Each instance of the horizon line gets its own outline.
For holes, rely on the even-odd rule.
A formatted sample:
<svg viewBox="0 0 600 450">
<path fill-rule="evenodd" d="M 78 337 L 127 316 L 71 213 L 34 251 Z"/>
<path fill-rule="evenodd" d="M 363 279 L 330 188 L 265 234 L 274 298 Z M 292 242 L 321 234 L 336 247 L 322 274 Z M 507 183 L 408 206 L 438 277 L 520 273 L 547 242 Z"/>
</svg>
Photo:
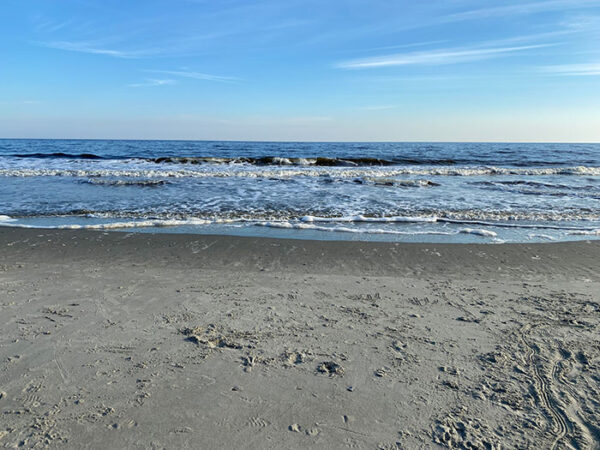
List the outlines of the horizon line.
<svg viewBox="0 0 600 450">
<path fill-rule="evenodd" d="M 131 138 L 56 138 L 24 137 L 0 137 L 0 141 L 7 140 L 34 140 L 69 141 L 137 141 L 160 142 L 223 142 L 242 143 L 246 142 L 259 143 L 340 143 L 373 144 L 396 143 L 400 144 L 404 143 L 441 144 L 600 144 L 600 141 L 567 141 L 545 140 L 536 141 L 532 140 L 508 140 L 504 141 L 500 140 L 422 140 L 418 139 L 412 140 L 372 140 L 367 141 L 353 140 L 296 140 L 240 139 L 171 139 L 143 138 L 139 139 Z"/>
</svg>

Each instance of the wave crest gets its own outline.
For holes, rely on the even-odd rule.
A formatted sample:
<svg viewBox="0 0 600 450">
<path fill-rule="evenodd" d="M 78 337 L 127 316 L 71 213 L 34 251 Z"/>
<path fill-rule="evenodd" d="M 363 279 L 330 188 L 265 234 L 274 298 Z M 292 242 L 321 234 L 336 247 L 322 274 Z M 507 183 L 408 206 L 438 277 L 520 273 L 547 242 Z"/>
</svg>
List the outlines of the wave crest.
<svg viewBox="0 0 600 450">
<path fill-rule="evenodd" d="M 369 168 L 320 167 L 310 168 L 259 168 L 245 169 L 240 167 L 223 170 L 192 170 L 188 169 L 170 170 L 157 170 L 142 168 L 131 170 L 99 169 L 27 169 L 23 168 L 11 169 L 0 169 L 0 176 L 21 177 L 52 176 L 75 177 L 108 177 L 151 178 L 162 177 L 181 178 L 185 177 L 194 178 L 202 178 L 213 177 L 217 178 L 234 177 L 257 178 L 323 177 L 342 178 L 371 178 L 375 179 L 405 175 L 430 176 L 475 176 L 498 175 L 541 176 L 561 175 L 584 176 L 600 176 L 600 167 L 578 166 L 571 167 L 529 168 L 475 167 L 388 168 L 383 169 Z"/>
</svg>

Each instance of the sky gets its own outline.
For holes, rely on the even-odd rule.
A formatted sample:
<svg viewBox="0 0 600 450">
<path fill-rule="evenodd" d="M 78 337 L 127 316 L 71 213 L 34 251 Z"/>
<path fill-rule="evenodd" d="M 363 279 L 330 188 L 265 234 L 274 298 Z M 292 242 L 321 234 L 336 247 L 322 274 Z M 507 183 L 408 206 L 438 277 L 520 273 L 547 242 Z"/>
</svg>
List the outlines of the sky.
<svg viewBox="0 0 600 450">
<path fill-rule="evenodd" d="M 314 141 L 475 141 L 600 142 L 600 0 L 166 0 L 3 0 L 0 9 L 0 138 L 72 138 Z"/>
</svg>

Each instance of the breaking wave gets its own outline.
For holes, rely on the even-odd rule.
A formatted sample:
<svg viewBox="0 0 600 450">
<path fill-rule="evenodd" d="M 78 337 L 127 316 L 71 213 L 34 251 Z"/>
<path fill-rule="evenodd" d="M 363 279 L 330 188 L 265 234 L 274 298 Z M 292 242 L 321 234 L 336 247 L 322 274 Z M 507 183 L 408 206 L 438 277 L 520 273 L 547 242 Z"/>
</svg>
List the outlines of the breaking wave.
<svg viewBox="0 0 600 450">
<path fill-rule="evenodd" d="M 600 167 L 579 166 L 575 167 L 521 168 L 486 167 L 470 167 L 388 168 L 384 169 L 364 168 L 288 168 L 284 169 L 264 168 L 254 168 L 250 171 L 240 167 L 233 170 L 192 170 L 188 169 L 170 170 L 155 170 L 142 168 L 133 170 L 97 169 L 74 169 L 28 168 L 0 169 L 0 176 L 13 177 L 30 177 L 51 176 L 74 177 L 128 177 L 147 178 L 166 177 L 179 178 L 183 177 L 196 178 L 202 178 L 213 177 L 217 178 L 234 177 L 257 178 L 322 177 L 355 178 L 381 178 L 405 175 L 430 176 L 473 176 L 506 175 L 535 176 L 565 175 L 582 176 L 600 176 Z"/>
<path fill-rule="evenodd" d="M 508 228 L 535 229 L 564 230 L 585 231 L 596 230 L 592 227 L 577 227 L 540 223 L 532 224 L 516 222 L 512 223 L 484 221 L 480 220 L 464 220 L 433 216 L 431 217 L 407 217 L 403 216 L 389 217 L 368 217 L 361 215 L 356 216 L 336 217 L 325 217 L 305 216 L 300 219 L 303 222 L 311 223 L 315 222 L 326 223 L 444 223 L 462 225 L 474 225 L 487 227 Z"/>
<path fill-rule="evenodd" d="M 360 228 L 352 228 L 340 226 L 334 226 L 330 227 L 301 223 L 279 222 L 260 222 L 255 225 L 266 227 L 289 229 L 318 231 L 331 232 L 337 232 L 363 234 L 384 234 L 410 236 L 425 235 L 445 235 L 447 236 L 461 234 L 471 234 L 486 237 L 496 237 L 497 233 L 487 230 L 466 228 L 455 231 L 443 231 L 439 230 L 427 231 L 404 231 L 387 229 L 375 228 L 364 229 Z"/>
<path fill-rule="evenodd" d="M 81 181 L 82 183 L 95 185 L 108 186 L 127 186 L 150 187 L 155 187 L 164 185 L 169 184 L 169 181 L 161 179 L 156 180 L 152 179 L 148 180 L 120 180 L 97 178 L 91 178 L 86 180 Z"/>
<path fill-rule="evenodd" d="M 330 157 L 289 157 L 275 156 L 253 157 L 233 157 L 229 158 L 219 157 L 180 157 L 164 156 L 166 157 L 152 158 L 146 160 L 156 163 L 187 164 L 245 164 L 263 166 L 273 165 L 278 166 L 318 166 L 331 167 L 382 166 L 405 165 L 451 165 L 457 163 L 451 159 L 444 159 L 424 158 L 420 159 L 410 158 L 396 158 L 390 159 L 361 157 L 357 158 L 349 157 L 342 158 Z"/>
<path fill-rule="evenodd" d="M 18 158 L 24 158 L 47 159 L 75 159 L 94 160 L 107 159 L 107 158 L 90 153 L 71 154 L 62 152 L 56 152 L 52 153 L 33 153 L 13 154 L 7 156 Z"/>
</svg>

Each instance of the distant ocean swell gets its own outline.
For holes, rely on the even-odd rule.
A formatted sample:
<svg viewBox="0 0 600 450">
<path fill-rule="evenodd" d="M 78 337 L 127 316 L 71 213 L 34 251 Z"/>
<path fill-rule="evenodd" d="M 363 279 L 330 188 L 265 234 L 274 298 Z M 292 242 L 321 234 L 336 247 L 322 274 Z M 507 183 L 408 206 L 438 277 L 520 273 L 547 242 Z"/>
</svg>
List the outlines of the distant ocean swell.
<svg viewBox="0 0 600 450">
<path fill-rule="evenodd" d="M 483 166 L 508 165 L 519 167 L 527 167 L 552 166 L 557 162 L 534 159 L 522 160 L 515 158 L 497 158 L 480 160 L 474 157 L 467 158 L 399 157 L 388 158 L 370 157 L 342 157 L 320 156 L 309 157 L 273 156 L 262 156 L 258 157 L 244 156 L 223 157 L 209 156 L 164 156 L 153 158 L 145 158 L 137 156 L 125 155 L 118 156 L 114 155 L 103 156 L 90 153 L 76 153 L 54 152 L 50 153 L 21 153 L 5 155 L 12 158 L 27 159 L 103 160 L 142 161 L 158 164 L 215 165 L 237 165 L 241 164 L 259 166 L 302 166 L 335 167 L 407 166 L 453 166 L 457 165 L 468 166 L 485 165 Z M 590 169 L 600 169 L 600 167 L 590 167 Z"/>
<path fill-rule="evenodd" d="M 391 160 L 379 158 L 355 158 L 309 157 L 286 157 L 274 156 L 252 157 L 243 156 L 235 157 L 169 156 L 154 158 L 140 158 L 124 156 L 118 158 L 112 157 L 104 157 L 93 154 L 69 154 L 61 152 L 51 153 L 12 154 L 8 156 L 16 158 L 61 159 L 107 160 L 111 159 L 130 160 L 139 160 L 161 164 L 243 164 L 263 166 L 273 165 L 278 166 L 292 165 L 297 166 L 324 166 L 328 167 L 339 166 L 386 166 L 407 164 L 416 165 L 429 165 L 456 164 L 456 161 L 449 159 L 438 160 L 432 159 L 415 159 L 403 158 Z"/>
</svg>

